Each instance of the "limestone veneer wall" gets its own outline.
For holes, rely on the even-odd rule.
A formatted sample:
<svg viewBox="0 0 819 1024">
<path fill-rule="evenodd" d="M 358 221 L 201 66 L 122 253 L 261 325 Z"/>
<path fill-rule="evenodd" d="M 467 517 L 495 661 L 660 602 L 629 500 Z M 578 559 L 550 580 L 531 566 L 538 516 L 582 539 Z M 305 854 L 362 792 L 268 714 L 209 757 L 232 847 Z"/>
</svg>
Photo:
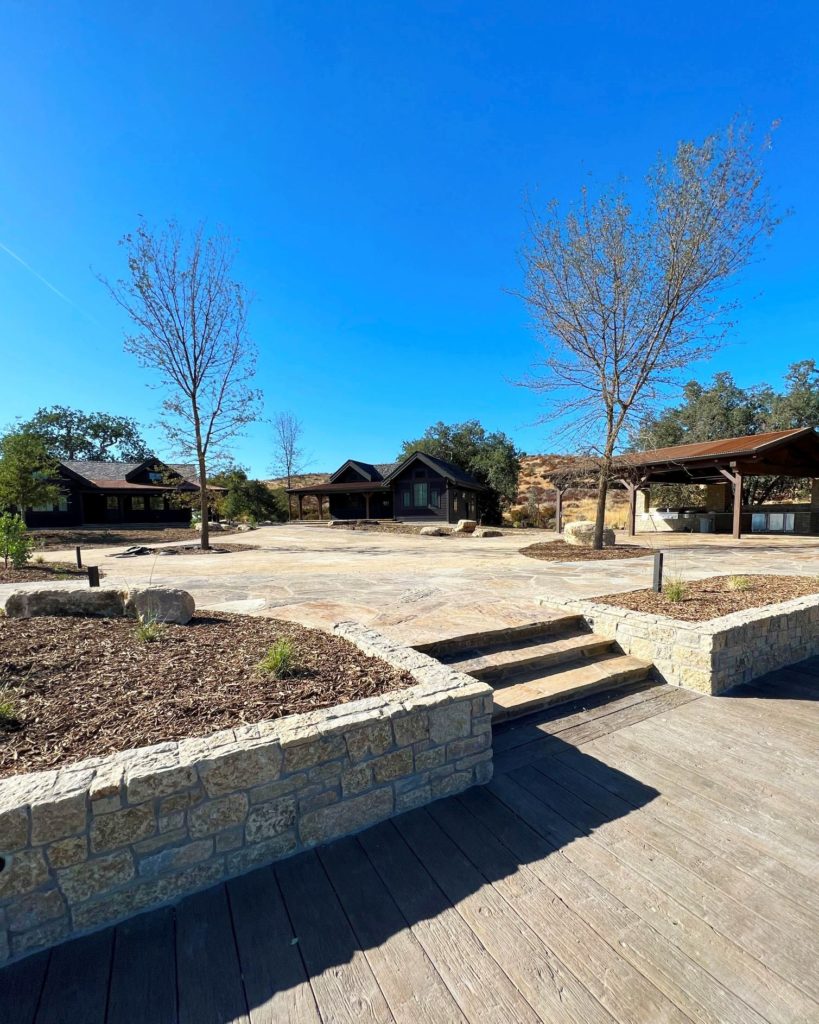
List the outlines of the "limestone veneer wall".
<svg viewBox="0 0 819 1024">
<path fill-rule="evenodd" d="M 81 762 L 60 770 L 13 776 L 0 781 L 0 963 L 181 897 L 234 875 L 363 828 L 387 817 L 490 780 L 492 772 L 491 724 L 492 688 L 361 626 L 343 622 L 335 630 L 368 653 L 409 671 L 418 682 L 410 688 L 318 711 L 223 731 L 205 738 L 169 742 Z"/>
<path fill-rule="evenodd" d="M 701 622 L 681 622 L 662 616 L 624 609 L 588 600 L 571 600 L 559 603 L 560 609 L 581 614 L 595 634 L 613 639 L 624 652 L 654 665 L 657 673 L 665 682 L 710 694 L 718 694 L 733 686 L 748 682 L 768 672 L 819 654 L 819 594 L 748 610 Z"/>
</svg>

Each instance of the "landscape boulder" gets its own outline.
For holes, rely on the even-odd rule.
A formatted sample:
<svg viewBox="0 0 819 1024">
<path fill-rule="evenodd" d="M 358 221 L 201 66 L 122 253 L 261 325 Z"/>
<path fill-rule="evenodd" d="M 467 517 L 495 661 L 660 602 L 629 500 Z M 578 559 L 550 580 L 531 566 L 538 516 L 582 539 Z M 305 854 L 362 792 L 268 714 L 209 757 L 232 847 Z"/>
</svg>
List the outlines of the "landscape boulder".
<svg viewBox="0 0 819 1024">
<path fill-rule="evenodd" d="M 458 520 L 458 522 L 454 530 L 455 533 L 459 533 L 470 534 L 474 533 L 477 527 L 477 523 L 475 520 L 465 519 Z"/>
<path fill-rule="evenodd" d="M 566 543 L 572 546 L 592 547 L 594 535 L 594 523 L 590 521 L 579 521 L 566 524 L 564 528 L 564 538 Z M 604 528 L 603 535 L 603 547 L 615 546 L 615 535 L 613 530 L 609 528 Z"/>
<path fill-rule="evenodd" d="M 420 531 L 420 536 L 449 536 L 453 531 L 451 527 L 446 527 L 437 525 L 423 526 Z"/>
<path fill-rule="evenodd" d="M 128 591 L 111 587 L 17 590 L 10 594 L 5 605 L 5 615 L 10 618 L 27 618 L 47 616 L 66 616 L 116 618 L 127 617 L 153 620 L 161 622 L 187 624 L 195 612 L 194 598 L 185 590 L 158 587 L 135 587 Z"/>
<path fill-rule="evenodd" d="M 5 615 L 10 618 L 27 618 L 47 616 L 121 617 L 123 613 L 123 595 L 120 589 L 97 587 L 87 588 L 22 590 L 11 592 L 5 604 Z"/>
<path fill-rule="evenodd" d="M 153 586 L 151 587 L 135 587 L 123 593 L 123 612 L 125 616 L 142 620 L 166 623 L 187 624 L 195 613 L 195 603 L 191 594 L 183 589 Z"/>
<path fill-rule="evenodd" d="M 474 536 L 488 538 L 503 536 L 503 532 L 498 529 L 483 527 L 485 528 L 479 528 L 474 532 Z"/>
<path fill-rule="evenodd" d="M 220 522 L 209 521 L 209 531 L 214 532 L 222 531 L 226 529 L 225 525 Z M 200 533 L 202 529 L 202 521 L 194 522 L 194 528 Z"/>
</svg>

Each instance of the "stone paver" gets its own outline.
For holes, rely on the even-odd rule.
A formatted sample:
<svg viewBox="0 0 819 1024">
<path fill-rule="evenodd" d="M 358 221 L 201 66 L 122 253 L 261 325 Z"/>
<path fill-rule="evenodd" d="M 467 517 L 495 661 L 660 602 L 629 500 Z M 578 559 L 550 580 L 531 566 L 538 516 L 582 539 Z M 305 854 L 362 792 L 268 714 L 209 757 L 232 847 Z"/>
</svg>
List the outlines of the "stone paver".
<svg viewBox="0 0 819 1024">
<path fill-rule="evenodd" d="M 103 568 L 106 585 L 160 584 L 184 588 L 193 594 L 199 609 L 235 611 L 283 617 L 311 626 L 329 629 L 335 621 L 350 619 L 371 625 L 400 642 L 421 643 L 460 633 L 523 623 L 544 617 L 543 604 L 554 598 L 589 597 L 648 586 L 651 579 L 651 559 L 592 562 L 545 562 L 519 555 L 519 547 L 554 536 L 542 531 L 507 531 L 503 537 L 429 537 L 344 531 L 292 524 L 264 528 L 241 536 L 241 544 L 255 544 L 255 550 L 212 556 L 189 555 L 119 559 L 109 557 L 118 549 L 85 549 L 85 561 Z M 640 535 L 638 543 L 667 551 L 665 572 L 691 579 L 725 573 L 819 574 L 819 538 L 750 537 L 737 543 L 727 536 Z M 55 560 L 71 560 L 74 552 L 48 553 Z M 13 587 L 0 584 L 0 604 Z"/>
</svg>

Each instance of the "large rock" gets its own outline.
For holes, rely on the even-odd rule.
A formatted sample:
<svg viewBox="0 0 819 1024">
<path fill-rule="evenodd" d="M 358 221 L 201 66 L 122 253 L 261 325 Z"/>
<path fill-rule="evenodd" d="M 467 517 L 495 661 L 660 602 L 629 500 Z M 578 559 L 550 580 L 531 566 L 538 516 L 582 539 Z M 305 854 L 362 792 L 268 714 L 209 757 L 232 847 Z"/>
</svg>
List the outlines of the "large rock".
<svg viewBox="0 0 819 1024">
<path fill-rule="evenodd" d="M 135 587 L 122 594 L 124 599 L 123 610 L 126 616 L 143 620 L 167 623 L 187 624 L 195 613 L 195 603 L 191 594 L 181 589 L 162 587 Z"/>
<path fill-rule="evenodd" d="M 11 618 L 26 618 L 46 616 L 65 616 L 119 618 L 123 616 L 182 624 L 189 622 L 195 611 L 194 598 L 185 590 L 160 587 L 141 587 L 128 590 L 101 587 L 80 589 L 41 589 L 11 592 L 6 602 L 5 615 Z"/>
<path fill-rule="evenodd" d="M 595 527 L 592 521 L 579 521 L 566 524 L 564 528 L 564 538 L 566 543 L 573 546 L 592 547 Z M 615 546 L 615 535 L 613 530 L 609 528 L 604 528 L 603 535 L 603 547 Z"/>
<path fill-rule="evenodd" d="M 225 530 L 227 527 L 223 523 L 219 522 L 209 521 L 209 532 L 216 532 Z M 196 531 L 201 532 L 202 528 L 202 522 L 198 521 L 193 524 Z"/>
<path fill-rule="evenodd" d="M 121 617 L 123 613 L 123 594 L 121 590 L 112 588 L 93 588 L 87 587 L 83 589 L 41 589 L 25 591 L 15 591 L 10 594 L 5 605 L 5 614 L 11 618 L 27 618 L 45 616 L 70 616 Z"/>
<path fill-rule="evenodd" d="M 504 536 L 501 530 L 493 528 L 488 528 L 484 527 L 478 529 L 474 532 L 474 536 L 488 538 Z"/>
<path fill-rule="evenodd" d="M 451 535 L 453 531 L 452 527 L 448 527 L 436 525 L 423 526 L 420 531 L 420 535 L 425 536 L 447 536 Z"/>
<path fill-rule="evenodd" d="M 477 521 L 468 519 L 460 519 L 457 524 L 454 531 L 456 533 L 461 533 L 470 534 L 474 533 L 477 527 Z"/>
</svg>

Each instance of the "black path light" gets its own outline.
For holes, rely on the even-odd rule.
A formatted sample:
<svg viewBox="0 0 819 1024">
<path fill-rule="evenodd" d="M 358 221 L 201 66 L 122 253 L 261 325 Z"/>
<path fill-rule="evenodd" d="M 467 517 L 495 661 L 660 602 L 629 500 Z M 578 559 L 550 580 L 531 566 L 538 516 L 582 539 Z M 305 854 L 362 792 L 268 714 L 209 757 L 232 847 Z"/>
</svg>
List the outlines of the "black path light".
<svg viewBox="0 0 819 1024">
<path fill-rule="evenodd" d="M 662 593 L 663 570 L 664 554 L 661 550 L 654 553 L 653 578 L 652 590 L 657 593 Z"/>
</svg>

